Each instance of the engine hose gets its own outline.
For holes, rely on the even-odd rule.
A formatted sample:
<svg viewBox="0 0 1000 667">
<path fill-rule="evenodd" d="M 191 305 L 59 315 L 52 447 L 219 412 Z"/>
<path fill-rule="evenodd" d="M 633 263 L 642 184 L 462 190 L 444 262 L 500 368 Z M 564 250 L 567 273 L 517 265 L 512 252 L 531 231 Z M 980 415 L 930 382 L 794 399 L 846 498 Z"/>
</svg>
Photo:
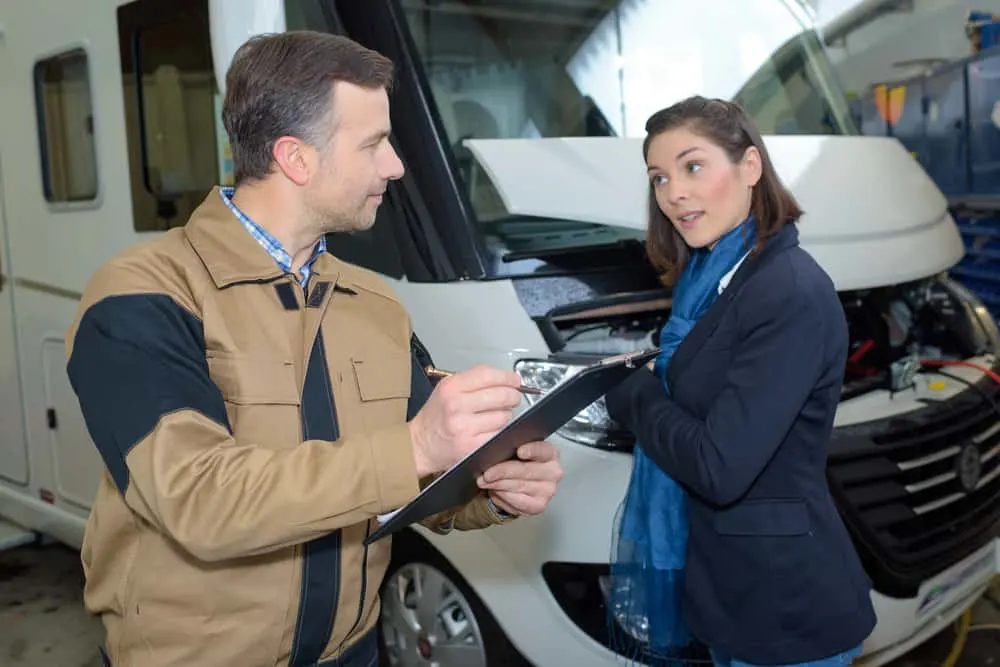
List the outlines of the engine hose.
<svg viewBox="0 0 1000 667">
<path fill-rule="evenodd" d="M 988 624 L 972 625 L 972 619 L 973 615 L 971 606 L 963 614 L 958 621 L 958 625 L 955 638 L 950 653 L 942 664 L 942 667 L 955 667 L 964 652 L 969 632 L 986 630 L 995 631 L 1000 631 L 1000 624 Z M 991 602 L 995 602 L 988 590 L 985 597 Z M 1000 583 L 1000 575 L 994 580 Z"/>
<path fill-rule="evenodd" d="M 943 663 L 941 667 L 955 667 L 964 650 L 972 619 L 972 612 L 971 607 L 965 610 L 959 621 L 956 637 L 949 654 Z"/>
</svg>

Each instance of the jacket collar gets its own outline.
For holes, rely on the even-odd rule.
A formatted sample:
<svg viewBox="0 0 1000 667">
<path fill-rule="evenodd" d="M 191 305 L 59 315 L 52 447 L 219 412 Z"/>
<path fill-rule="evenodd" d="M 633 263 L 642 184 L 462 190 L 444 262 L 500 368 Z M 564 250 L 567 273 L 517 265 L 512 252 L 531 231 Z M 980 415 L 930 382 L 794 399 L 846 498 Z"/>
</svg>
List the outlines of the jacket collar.
<svg viewBox="0 0 1000 667">
<path fill-rule="evenodd" d="M 222 200 L 219 187 L 215 186 L 193 213 L 185 227 L 185 234 L 219 290 L 240 282 L 262 282 L 276 279 L 285 274 L 272 257 L 251 235 Z M 314 276 L 323 275 L 335 281 L 335 259 L 327 252 L 318 257 L 313 265 Z"/>
<path fill-rule="evenodd" d="M 681 372 L 695 357 L 705 342 L 717 328 L 723 316 L 735 299 L 742 285 L 763 266 L 786 250 L 799 244 L 797 223 L 785 224 L 776 234 L 767 239 L 758 254 L 746 257 L 737 270 L 724 291 L 702 316 L 677 347 L 668 365 L 666 373 L 668 384 L 674 386 Z"/>
</svg>

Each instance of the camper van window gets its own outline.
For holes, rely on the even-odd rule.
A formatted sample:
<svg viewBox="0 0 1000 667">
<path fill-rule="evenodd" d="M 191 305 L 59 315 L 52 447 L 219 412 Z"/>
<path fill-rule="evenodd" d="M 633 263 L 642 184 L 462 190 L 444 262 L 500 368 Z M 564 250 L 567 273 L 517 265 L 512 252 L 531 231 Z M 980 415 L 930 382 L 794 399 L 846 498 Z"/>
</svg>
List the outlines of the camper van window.
<svg viewBox="0 0 1000 667">
<path fill-rule="evenodd" d="M 44 196 L 50 203 L 93 201 L 98 195 L 98 173 L 96 157 L 92 99 L 87 53 L 81 49 L 73 49 L 37 62 L 34 68 L 35 91 Z"/>
<path fill-rule="evenodd" d="M 221 100 L 213 72 L 207 0 L 177 0 L 168 3 L 138 0 L 118 7 L 118 24 L 123 93 L 135 229 L 139 231 L 159 231 L 184 224 L 193 210 L 215 184 L 231 182 L 227 143 L 221 121 Z"/>
</svg>

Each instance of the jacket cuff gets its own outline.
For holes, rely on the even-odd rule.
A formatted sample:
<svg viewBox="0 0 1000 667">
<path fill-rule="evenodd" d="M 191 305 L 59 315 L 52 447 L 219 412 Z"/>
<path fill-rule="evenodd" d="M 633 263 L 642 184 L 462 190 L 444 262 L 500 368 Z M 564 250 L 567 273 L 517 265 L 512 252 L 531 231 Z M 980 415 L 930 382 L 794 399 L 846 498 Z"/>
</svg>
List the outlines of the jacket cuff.
<svg viewBox="0 0 1000 667">
<path fill-rule="evenodd" d="M 633 410 L 642 396 L 652 393 L 664 391 L 660 380 L 651 372 L 640 368 L 615 388 L 605 395 L 605 407 L 611 419 L 627 428 L 633 428 L 632 420 Z"/>
<path fill-rule="evenodd" d="M 379 503 L 379 513 L 395 510 L 412 500 L 419 492 L 419 485 L 409 428 L 406 423 L 379 432 L 370 439 Z"/>
</svg>

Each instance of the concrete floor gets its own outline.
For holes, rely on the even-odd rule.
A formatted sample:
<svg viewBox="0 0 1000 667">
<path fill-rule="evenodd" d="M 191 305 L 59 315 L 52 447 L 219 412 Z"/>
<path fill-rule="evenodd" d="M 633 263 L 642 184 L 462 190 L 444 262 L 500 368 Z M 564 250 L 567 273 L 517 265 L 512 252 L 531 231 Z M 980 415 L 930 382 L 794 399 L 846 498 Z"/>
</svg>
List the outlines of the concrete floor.
<svg viewBox="0 0 1000 667">
<path fill-rule="evenodd" d="M 78 553 L 57 545 L 40 547 L 27 546 L 0 553 L 0 664 L 4 667 L 102 667 L 97 649 L 102 637 L 101 625 L 83 611 L 81 599 L 82 576 Z M 969 633 L 966 648 L 956 667 L 1000 667 L 1000 631 L 983 630 Z M 939 667 L 950 651 L 954 638 L 954 630 L 947 630 L 906 656 L 892 663 L 891 667 Z M 983 600 L 975 609 L 974 624 L 1000 624 L 1000 605 Z M 995 598 L 1000 602 L 1000 585 L 994 587 Z"/>
</svg>

